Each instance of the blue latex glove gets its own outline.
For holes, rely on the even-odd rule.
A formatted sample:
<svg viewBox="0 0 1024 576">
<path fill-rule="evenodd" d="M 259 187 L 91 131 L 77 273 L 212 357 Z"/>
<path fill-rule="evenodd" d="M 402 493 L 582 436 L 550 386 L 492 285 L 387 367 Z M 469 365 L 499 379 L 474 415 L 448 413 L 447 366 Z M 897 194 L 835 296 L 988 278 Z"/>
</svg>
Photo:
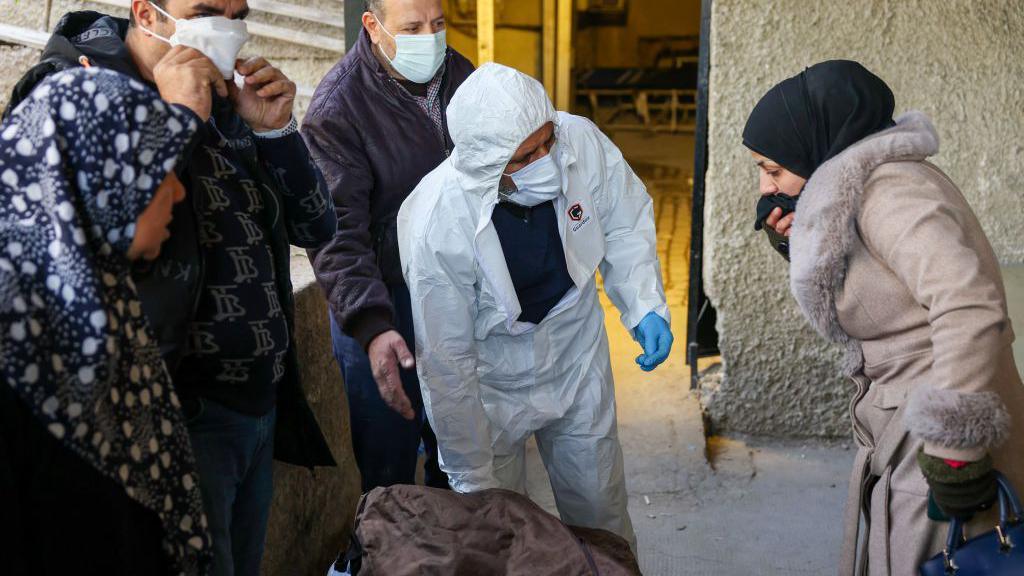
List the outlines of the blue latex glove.
<svg viewBox="0 0 1024 576">
<path fill-rule="evenodd" d="M 656 313 L 652 312 L 645 316 L 634 330 L 634 336 L 645 352 L 636 358 L 637 364 L 645 371 L 652 371 L 668 358 L 674 338 L 672 334 L 668 323 Z"/>
</svg>

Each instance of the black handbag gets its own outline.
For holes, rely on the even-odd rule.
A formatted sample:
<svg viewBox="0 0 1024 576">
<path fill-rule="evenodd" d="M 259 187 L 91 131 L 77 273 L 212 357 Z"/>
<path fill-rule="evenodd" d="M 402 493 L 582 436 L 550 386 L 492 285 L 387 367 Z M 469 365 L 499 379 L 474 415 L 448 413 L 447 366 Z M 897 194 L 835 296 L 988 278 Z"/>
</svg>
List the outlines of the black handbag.
<svg viewBox="0 0 1024 576">
<path fill-rule="evenodd" d="M 919 572 L 921 576 L 1024 576 L 1024 516 L 1019 498 L 1007 479 L 1001 473 L 997 473 L 1000 511 L 1000 520 L 995 529 L 967 540 L 963 536 L 964 521 L 956 517 L 951 521 L 945 549 L 922 565 Z"/>
</svg>

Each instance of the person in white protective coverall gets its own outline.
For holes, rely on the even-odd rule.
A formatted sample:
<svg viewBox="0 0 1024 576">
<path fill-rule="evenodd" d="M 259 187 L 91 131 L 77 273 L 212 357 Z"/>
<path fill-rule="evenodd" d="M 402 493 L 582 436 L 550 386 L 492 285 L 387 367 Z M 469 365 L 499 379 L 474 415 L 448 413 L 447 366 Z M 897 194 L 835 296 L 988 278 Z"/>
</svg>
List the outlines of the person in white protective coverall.
<svg viewBox="0 0 1024 576">
<path fill-rule="evenodd" d="M 453 155 L 425 177 L 402 206 L 397 219 L 402 267 L 411 295 L 419 374 L 426 411 L 438 437 L 441 465 L 455 491 L 469 492 L 498 487 L 525 493 L 525 441 L 534 433 L 550 478 L 560 516 L 569 524 L 609 530 L 636 544 L 628 512 L 622 452 L 617 435 L 613 384 L 603 312 L 598 296 L 595 273 L 600 268 L 606 291 L 645 352 L 636 359 L 642 369 L 651 370 L 667 358 L 673 340 L 658 260 L 652 200 L 617 148 L 588 119 L 556 112 L 539 82 L 513 69 L 489 63 L 472 74 L 457 91 L 447 109 L 448 126 L 455 145 Z"/>
</svg>

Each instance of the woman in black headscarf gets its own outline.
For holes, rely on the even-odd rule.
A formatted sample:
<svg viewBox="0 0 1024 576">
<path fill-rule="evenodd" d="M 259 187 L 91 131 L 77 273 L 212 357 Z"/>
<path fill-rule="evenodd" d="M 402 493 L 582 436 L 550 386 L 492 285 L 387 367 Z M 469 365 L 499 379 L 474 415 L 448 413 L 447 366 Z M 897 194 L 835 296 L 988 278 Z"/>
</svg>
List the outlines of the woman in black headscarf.
<svg viewBox="0 0 1024 576">
<path fill-rule="evenodd" d="M 886 84 L 859 64 L 851 61 L 829 61 L 817 65 L 778 84 L 762 97 L 749 117 L 743 133 L 744 145 L 753 152 L 763 176 L 769 176 L 768 183 L 762 178 L 762 197 L 758 204 L 755 230 L 765 229 L 774 246 L 788 261 L 788 244 L 783 237 L 788 237 L 797 200 L 803 184 L 820 165 L 865 137 L 893 126 L 894 96 Z M 772 176 L 780 186 L 772 188 Z"/>
<path fill-rule="evenodd" d="M 155 258 L 166 236 L 173 203 L 183 200 L 184 189 L 172 170 L 200 124 L 188 110 L 164 103 L 155 92 L 116 72 L 79 68 L 49 77 L 16 109 L 0 130 L 0 496 L 0 565 L 4 574 L 204 574 L 209 563 L 210 543 L 197 485 L 192 452 L 173 386 L 141 310 L 129 273 L 131 260 Z"/>
<path fill-rule="evenodd" d="M 884 82 L 855 61 L 831 61 L 818 64 L 772 88 L 755 106 L 742 135 L 760 170 L 760 194 L 755 227 L 765 226 L 775 249 L 789 248 L 791 290 L 811 325 L 823 336 L 845 347 L 844 372 L 858 385 L 851 412 L 858 449 L 847 504 L 841 574 L 916 575 L 919 564 L 943 550 L 948 516 L 975 517 L 967 531 L 992 529 L 992 512 L 979 513 L 991 504 L 996 494 L 993 466 L 1024 488 L 1024 433 L 1010 431 L 1010 415 L 1024 414 L 1024 391 L 1010 350 L 1013 339 L 998 262 L 971 208 L 951 180 L 925 158 L 938 153 L 938 135 L 926 115 L 912 111 L 893 120 L 894 95 Z M 857 532 L 862 510 L 868 519 Z"/>
</svg>

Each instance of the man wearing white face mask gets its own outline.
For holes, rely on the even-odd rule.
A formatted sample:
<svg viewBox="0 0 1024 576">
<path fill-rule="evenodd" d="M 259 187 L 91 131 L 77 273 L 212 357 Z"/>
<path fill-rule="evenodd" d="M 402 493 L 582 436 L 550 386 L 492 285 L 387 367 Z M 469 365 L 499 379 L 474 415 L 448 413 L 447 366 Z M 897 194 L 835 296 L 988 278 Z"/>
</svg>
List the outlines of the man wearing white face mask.
<svg viewBox="0 0 1024 576">
<path fill-rule="evenodd" d="M 329 299 L 334 353 L 341 370 L 349 402 L 353 447 L 365 492 L 377 486 L 414 483 L 421 441 L 426 451 L 425 483 L 435 487 L 447 487 L 447 479 L 437 466 L 436 441 L 423 415 L 420 389 L 413 365 L 413 337 L 408 295 L 400 270 L 394 219 L 401 204 L 422 177 L 445 159 L 452 147 L 443 110 L 456 89 L 472 71 L 470 62 L 445 45 L 445 21 L 440 0 L 370 0 L 363 16 L 363 29 L 353 48 L 325 77 L 315 94 L 302 129 L 313 156 L 326 176 L 340 225 L 335 239 L 310 254 L 318 279 Z"/>
<path fill-rule="evenodd" d="M 617 436 L 613 384 L 603 312 L 597 294 L 595 272 L 601 270 L 605 290 L 644 352 L 636 360 L 641 370 L 652 370 L 667 358 L 673 342 L 659 264 L 651 198 L 616 148 L 589 120 L 556 111 L 538 81 L 510 68 L 489 63 L 470 75 L 446 110 L 455 148 L 450 158 L 424 178 L 400 209 L 398 227 L 403 271 L 410 290 L 417 345 L 417 363 L 427 413 L 438 437 L 442 466 L 457 491 L 468 492 L 497 487 L 525 492 L 525 441 L 535 435 L 563 520 L 570 524 L 611 530 L 636 545 L 629 517 L 621 449 Z"/>
<path fill-rule="evenodd" d="M 46 75 L 69 67 L 90 66 L 110 68 L 156 88 L 165 102 L 189 108 L 203 124 L 176 168 L 186 189 L 186 200 L 175 206 L 168 239 L 158 260 L 132 271 L 143 309 L 174 382 L 192 441 L 206 516 L 213 541 L 215 576 L 259 574 L 272 491 L 272 458 L 310 467 L 335 464 L 299 384 L 294 342 L 293 305 L 289 279 L 290 243 L 309 249 L 333 238 L 337 225 L 322 176 L 312 161 L 292 115 L 296 86 L 263 58 L 236 59 L 248 36 L 244 20 L 249 10 L 245 0 L 132 0 L 130 18 L 117 18 L 92 12 L 69 13 L 60 20 L 39 62 L 17 85 L 12 106 Z M 121 106 L 96 96 L 97 109 Z M 236 72 L 245 78 L 241 89 L 231 79 Z M 124 114 L 145 115 L 145 110 L 124 110 Z M 173 122 L 167 130 L 181 130 Z"/>
</svg>

